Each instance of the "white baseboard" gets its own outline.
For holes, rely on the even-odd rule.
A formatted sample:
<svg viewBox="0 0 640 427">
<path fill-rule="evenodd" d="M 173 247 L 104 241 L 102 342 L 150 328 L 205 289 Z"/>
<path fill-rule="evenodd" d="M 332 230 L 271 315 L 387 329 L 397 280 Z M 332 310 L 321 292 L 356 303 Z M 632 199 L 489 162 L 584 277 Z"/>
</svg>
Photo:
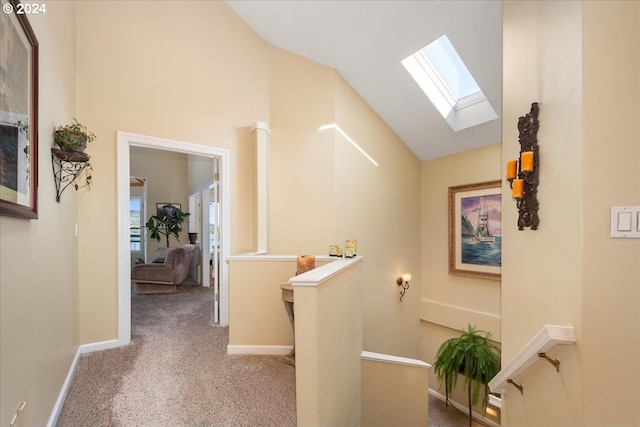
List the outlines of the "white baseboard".
<svg viewBox="0 0 640 427">
<path fill-rule="evenodd" d="M 232 355 L 288 355 L 294 347 L 292 346 L 258 345 L 227 345 L 227 354 Z"/>
<path fill-rule="evenodd" d="M 117 339 L 112 339 L 114 340 L 110 340 L 93 343 L 81 345 L 80 350 L 82 354 L 85 354 L 97 351 L 106 350 L 122 346 Z"/>
<path fill-rule="evenodd" d="M 119 347 L 119 340 L 111 340 L 87 344 L 79 346 L 77 350 L 66 377 L 49 419 L 46 426 L 49 427 L 55 427 L 64 404 L 66 398 L 78 364 L 80 356 L 87 353 Z"/>
<path fill-rule="evenodd" d="M 46 426 L 49 427 L 55 427 L 56 425 L 67 395 L 69 389 L 72 381 L 75 374 L 76 368 L 81 354 L 81 350 L 80 346 L 77 350 L 69 370 L 62 387 L 58 397 L 56 401 L 51 414 Z"/>
<path fill-rule="evenodd" d="M 501 425 L 492 420 L 481 416 L 475 412 L 473 412 L 473 419 L 480 421 L 484 424 L 493 427 L 499 427 Z M 468 414 L 468 407 L 460 404 L 452 400 L 449 400 L 449 403 L 464 414 Z M 433 389 L 429 388 L 428 393 L 442 401 L 446 401 L 446 397 Z"/>
</svg>

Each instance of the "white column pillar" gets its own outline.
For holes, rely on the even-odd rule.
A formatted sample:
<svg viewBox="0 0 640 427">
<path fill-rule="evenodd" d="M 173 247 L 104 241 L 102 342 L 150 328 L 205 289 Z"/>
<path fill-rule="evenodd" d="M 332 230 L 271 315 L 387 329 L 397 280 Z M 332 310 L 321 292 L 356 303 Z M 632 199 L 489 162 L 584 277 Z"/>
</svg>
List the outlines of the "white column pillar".
<svg viewBox="0 0 640 427">
<path fill-rule="evenodd" d="M 263 122 L 256 122 L 251 126 L 252 140 L 254 145 L 255 177 L 255 188 L 254 199 L 255 203 L 254 224 L 254 244 L 256 252 L 268 252 L 268 192 L 269 154 L 270 136 L 271 132 L 268 124 Z"/>
</svg>

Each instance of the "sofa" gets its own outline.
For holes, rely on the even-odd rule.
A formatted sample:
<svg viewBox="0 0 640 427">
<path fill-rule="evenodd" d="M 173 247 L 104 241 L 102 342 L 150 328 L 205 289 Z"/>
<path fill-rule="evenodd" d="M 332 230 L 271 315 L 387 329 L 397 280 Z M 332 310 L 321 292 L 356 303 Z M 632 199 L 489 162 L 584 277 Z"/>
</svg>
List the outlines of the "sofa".
<svg viewBox="0 0 640 427">
<path fill-rule="evenodd" d="M 181 284 L 189 277 L 195 246 L 191 245 L 184 245 L 184 246 L 173 248 L 168 252 L 163 262 L 154 262 L 147 264 L 140 264 L 132 266 L 131 279 L 134 284 L 134 291 L 136 294 L 147 293 L 162 293 L 175 292 L 177 285 Z"/>
</svg>

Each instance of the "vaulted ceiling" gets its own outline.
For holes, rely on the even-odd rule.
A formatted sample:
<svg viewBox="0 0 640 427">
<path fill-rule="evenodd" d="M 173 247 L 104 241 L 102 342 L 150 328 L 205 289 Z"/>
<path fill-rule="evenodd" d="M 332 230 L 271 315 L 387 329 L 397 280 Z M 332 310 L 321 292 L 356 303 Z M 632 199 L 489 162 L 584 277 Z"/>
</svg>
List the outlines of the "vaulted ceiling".
<svg viewBox="0 0 640 427">
<path fill-rule="evenodd" d="M 232 9 L 268 43 L 336 69 L 343 77 L 422 161 L 498 142 L 501 138 L 502 76 L 502 2 L 494 0 L 396 1 L 243 1 L 226 1 Z M 498 115 L 500 119 L 460 131 L 454 132 L 404 68 L 401 61 L 443 34 L 447 35 Z"/>
</svg>

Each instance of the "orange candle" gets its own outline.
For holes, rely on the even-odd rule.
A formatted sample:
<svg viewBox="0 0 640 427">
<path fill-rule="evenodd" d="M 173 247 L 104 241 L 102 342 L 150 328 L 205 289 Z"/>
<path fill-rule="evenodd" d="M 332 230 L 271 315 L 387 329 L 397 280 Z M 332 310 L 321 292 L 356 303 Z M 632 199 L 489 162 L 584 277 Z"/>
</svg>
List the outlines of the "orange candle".
<svg viewBox="0 0 640 427">
<path fill-rule="evenodd" d="M 517 172 L 517 161 L 515 160 L 509 160 L 507 163 L 506 178 L 507 180 L 511 180 L 516 178 Z"/>
<path fill-rule="evenodd" d="M 297 257 L 297 268 L 296 275 L 302 274 L 306 272 L 315 268 L 315 256 L 309 255 L 302 255 Z"/>
<path fill-rule="evenodd" d="M 533 171 L 534 167 L 534 152 L 532 151 L 529 151 L 521 153 L 521 169 L 522 171 L 526 171 L 528 172 Z"/>
<path fill-rule="evenodd" d="M 520 179 L 514 179 L 512 183 L 512 196 L 513 198 L 518 199 L 523 197 L 524 189 L 524 180 Z"/>
</svg>

